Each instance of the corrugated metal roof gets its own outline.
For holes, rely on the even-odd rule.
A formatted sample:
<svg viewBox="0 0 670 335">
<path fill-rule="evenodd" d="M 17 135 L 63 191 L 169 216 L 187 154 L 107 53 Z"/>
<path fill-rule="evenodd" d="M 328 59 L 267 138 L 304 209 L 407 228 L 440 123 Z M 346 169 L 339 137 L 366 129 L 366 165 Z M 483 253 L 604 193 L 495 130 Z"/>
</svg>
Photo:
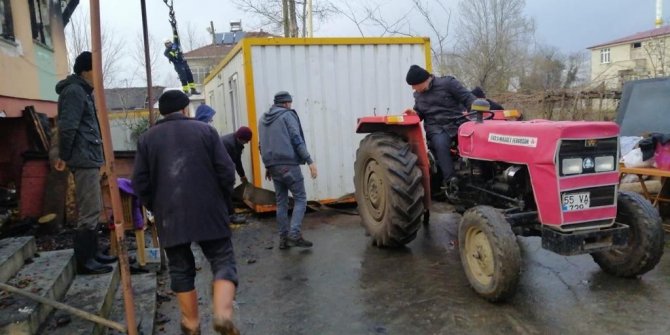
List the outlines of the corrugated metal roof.
<svg viewBox="0 0 670 335">
<path fill-rule="evenodd" d="M 592 49 L 610 45 L 622 44 L 624 43 L 642 40 L 655 37 L 662 36 L 670 34 L 670 26 L 664 26 L 662 27 L 653 29 L 641 32 L 636 33 L 632 35 L 621 38 L 589 47 L 586 49 Z"/>
</svg>

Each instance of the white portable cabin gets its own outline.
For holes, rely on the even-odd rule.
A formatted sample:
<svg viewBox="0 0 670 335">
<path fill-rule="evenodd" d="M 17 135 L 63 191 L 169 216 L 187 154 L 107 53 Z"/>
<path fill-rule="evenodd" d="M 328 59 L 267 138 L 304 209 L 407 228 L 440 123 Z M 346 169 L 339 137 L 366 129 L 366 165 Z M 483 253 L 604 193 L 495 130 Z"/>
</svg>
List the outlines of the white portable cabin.
<svg viewBox="0 0 670 335">
<path fill-rule="evenodd" d="M 400 114 L 405 108 L 412 107 L 414 103 L 411 87 L 405 81 L 406 72 L 413 63 L 431 70 L 429 38 L 395 37 L 390 38 L 244 38 L 212 71 L 205 80 L 204 92 L 206 103 L 216 110 L 213 124 L 222 135 L 233 132 L 239 127 L 245 125 L 251 128 L 254 135 L 242 158 L 247 176 L 255 186 L 273 190 L 272 182 L 264 180 L 265 170 L 258 147 L 258 121 L 273 103 L 274 93 L 287 90 L 293 97 L 293 107 L 300 117 L 308 150 L 318 169 L 318 179 L 311 180 L 307 167 L 303 166 L 307 199 L 326 203 L 335 201 L 354 192 L 354 164 L 356 150 L 364 134 L 355 134 L 357 119 L 364 116 Z"/>
</svg>

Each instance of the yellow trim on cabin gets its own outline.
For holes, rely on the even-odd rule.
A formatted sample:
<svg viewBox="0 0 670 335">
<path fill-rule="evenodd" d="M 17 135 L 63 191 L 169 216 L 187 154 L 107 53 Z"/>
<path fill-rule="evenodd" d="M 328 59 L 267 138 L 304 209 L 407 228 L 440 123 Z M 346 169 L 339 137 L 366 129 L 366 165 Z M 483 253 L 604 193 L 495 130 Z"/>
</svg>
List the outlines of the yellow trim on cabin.
<svg viewBox="0 0 670 335">
<path fill-rule="evenodd" d="M 108 118 L 111 120 L 130 118 L 148 118 L 149 114 L 148 110 L 144 109 L 140 110 L 134 110 L 123 112 L 125 111 L 112 111 L 108 112 Z"/>
<path fill-rule="evenodd" d="M 430 40 L 429 38 L 425 38 L 424 43 L 424 52 L 426 60 L 426 69 L 429 73 L 433 73 L 432 66 L 432 54 L 430 44 Z"/>
<path fill-rule="evenodd" d="M 262 182 L 260 162 L 259 140 L 255 98 L 255 89 L 253 75 L 253 69 L 251 44 L 243 38 L 243 43 L 242 51 L 244 71 L 247 109 L 247 117 L 249 122 L 249 126 L 256 135 L 252 137 L 251 144 L 250 155 L 252 162 L 253 183 L 256 187 L 260 187 Z"/>
<path fill-rule="evenodd" d="M 376 37 L 372 38 L 360 37 L 307 38 L 243 38 L 213 69 L 204 80 L 205 86 L 216 77 L 232 60 L 238 53 L 242 52 L 247 106 L 247 115 L 249 122 L 249 126 L 256 135 L 252 137 L 250 152 L 252 163 L 253 186 L 260 187 L 262 182 L 261 159 L 259 148 L 257 114 L 255 100 L 252 57 L 252 46 L 290 45 L 369 45 L 414 44 L 423 44 L 426 61 L 426 69 L 432 73 L 432 59 L 430 45 L 430 39 L 426 37 Z"/>
<path fill-rule="evenodd" d="M 223 60 L 222 60 L 212 69 L 203 82 L 203 87 L 216 77 L 215 76 L 223 70 L 223 69 L 242 49 L 243 41 L 246 39 L 244 39 L 236 45 L 226 56 Z"/>
</svg>

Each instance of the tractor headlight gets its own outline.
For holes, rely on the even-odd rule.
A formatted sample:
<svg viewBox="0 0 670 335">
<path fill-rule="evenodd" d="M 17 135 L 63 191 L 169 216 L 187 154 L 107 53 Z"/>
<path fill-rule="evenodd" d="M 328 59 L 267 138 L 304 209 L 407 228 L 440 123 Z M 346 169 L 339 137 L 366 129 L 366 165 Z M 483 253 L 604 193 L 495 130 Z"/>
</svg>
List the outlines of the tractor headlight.
<svg viewBox="0 0 670 335">
<path fill-rule="evenodd" d="M 562 160 L 561 164 L 562 168 L 562 174 L 565 175 L 579 174 L 582 173 L 582 158 L 567 158 Z"/>
<path fill-rule="evenodd" d="M 615 160 L 613 156 L 601 156 L 595 158 L 595 172 L 599 172 L 612 171 L 615 169 Z"/>
</svg>

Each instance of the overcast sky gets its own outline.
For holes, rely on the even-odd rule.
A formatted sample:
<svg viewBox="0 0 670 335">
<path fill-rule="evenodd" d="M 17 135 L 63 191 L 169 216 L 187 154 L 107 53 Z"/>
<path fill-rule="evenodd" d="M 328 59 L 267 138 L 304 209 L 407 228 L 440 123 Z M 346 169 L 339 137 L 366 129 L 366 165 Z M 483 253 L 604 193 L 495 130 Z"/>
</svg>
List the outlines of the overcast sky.
<svg viewBox="0 0 670 335">
<path fill-rule="evenodd" d="M 656 0 L 526 0 L 526 13 L 536 21 L 536 40 L 541 43 L 551 45 L 566 53 L 583 50 L 588 47 L 646 30 L 654 28 Z M 202 41 L 210 39 L 206 30 L 210 21 L 214 22 L 215 30 L 219 32 L 228 31 L 230 20 L 242 20 L 244 30 L 253 30 L 258 28 L 258 20 L 252 16 L 239 10 L 228 0 L 173 0 L 181 37 L 185 36 L 187 26 L 192 25 L 200 34 Z M 101 0 L 101 12 L 103 29 L 108 30 L 124 42 L 126 48 L 136 48 L 134 40 L 141 29 L 141 14 L 139 0 Z M 148 22 L 150 33 L 158 42 L 171 35 L 167 8 L 162 0 L 147 0 Z M 361 36 L 354 24 L 342 16 L 334 17 L 323 23 L 315 23 L 315 36 Z M 410 0 L 381 0 L 380 13 L 390 21 L 410 11 L 412 6 Z M 158 84 L 177 86 L 178 82 L 170 64 L 161 56 L 156 75 L 159 79 Z M 412 14 L 412 29 L 429 36 L 430 31 L 422 24 L 423 20 Z M 82 1 L 79 6 L 75 15 L 89 15 L 88 1 Z M 125 71 L 136 71 L 128 51 L 124 57 Z M 450 31 L 455 31 L 457 11 L 453 10 Z M 450 8 L 456 8 L 457 0 L 440 0 Z M 376 32 L 374 27 L 368 26 L 366 36 L 373 36 Z M 666 22 L 670 16 L 666 14 L 670 8 L 664 8 L 663 18 Z M 443 12 L 439 7 L 433 7 L 433 13 L 439 15 Z M 664 0 L 664 7 L 670 6 L 670 0 Z M 344 0 L 331 0 L 337 3 Z M 313 0 L 316 4 L 320 0 Z"/>
</svg>

